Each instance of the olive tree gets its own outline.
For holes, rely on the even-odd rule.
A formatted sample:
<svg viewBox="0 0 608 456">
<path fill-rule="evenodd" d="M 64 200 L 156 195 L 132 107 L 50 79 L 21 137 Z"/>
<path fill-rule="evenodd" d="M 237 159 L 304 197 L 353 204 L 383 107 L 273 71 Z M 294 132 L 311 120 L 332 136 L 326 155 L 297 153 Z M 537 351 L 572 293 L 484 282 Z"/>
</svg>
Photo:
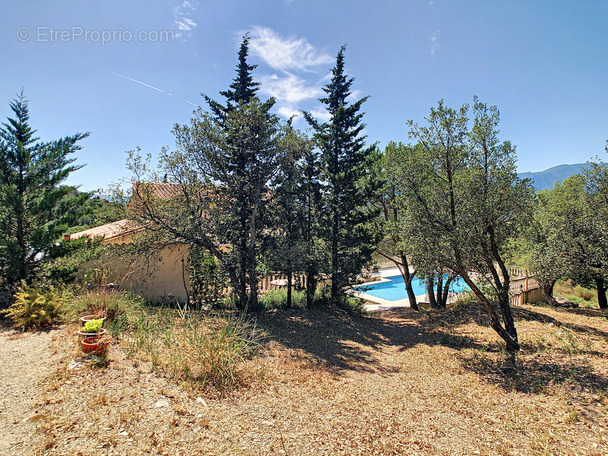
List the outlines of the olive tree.
<svg viewBox="0 0 608 456">
<path fill-rule="evenodd" d="M 441 100 L 436 108 L 432 108 L 424 126 L 410 121 L 410 138 L 417 142 L 397 156 L 393 164 L 399 177 L 398 189 L 403 206 L 408 208 L 407 229 L 414 265 L 431 271 L 438 267 L 460 276 L 470 288 L 489 316 L 491 326 L 505 342 L 507 350 L 513 352 L 519 349 L 518 337 L 510 306 L 510 279 L 505 259 L 510 239 L 521 230 L 531 216 L 534 194 L 530 184 L 517 178 L 515 162 L 515 148 L 507 141 L 501 142 L 498 137 L 499 110 L 495 107 L 489 107 L 475 98 L 470 119 L 470 108 L 467 104 L 457 110 L 447 107 Z"/>
</svg>

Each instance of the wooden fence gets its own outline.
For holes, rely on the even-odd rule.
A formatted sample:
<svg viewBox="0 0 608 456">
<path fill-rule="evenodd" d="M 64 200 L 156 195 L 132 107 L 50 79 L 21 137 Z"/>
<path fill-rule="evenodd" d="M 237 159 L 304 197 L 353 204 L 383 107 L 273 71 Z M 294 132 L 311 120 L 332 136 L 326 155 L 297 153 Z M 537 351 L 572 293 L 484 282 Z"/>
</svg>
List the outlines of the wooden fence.
<svg viewBox="0 0 608 456">
<path fill-rule="evenodd" d="M 267 291 L 285 288 L 287 284 L 287 280 L 286 275 L 282 274 L 270 274 L 260 278 L 258 284 L 258 291 L 262 294 L 267 292 Z M 292 283 L 295 289 L 306 289 L 306 276 L 303 274 L 293 274 L 292 279 Z"/>
<path fill-rule="evenodd" d="M 540 301 L 543 299 L 538 281 L 533 277 L 525 274 L 519 275 L 510 274 L 512 278 L 510 285 L 511 305 L 513 306 Z"/>
</svg>

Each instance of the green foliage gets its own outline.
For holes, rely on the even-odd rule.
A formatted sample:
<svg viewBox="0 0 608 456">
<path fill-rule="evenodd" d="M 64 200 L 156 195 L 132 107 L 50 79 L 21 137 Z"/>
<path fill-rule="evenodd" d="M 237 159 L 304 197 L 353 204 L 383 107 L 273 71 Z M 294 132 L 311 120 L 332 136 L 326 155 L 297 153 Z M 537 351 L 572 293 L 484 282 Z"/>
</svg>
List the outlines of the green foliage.
<svg viewBox="0 0 608 456">
<path fill-rule="evenodd" d="M 307 308 L 307 299 L 305 291 L 293 290 L 291 298 L 293 300 L 289 306 L 287 302 L 287 288 L 276 290 L 270 290 L 263 295 L 262 300 L 263 308 L 266 310 L 278 309 L 291 307 L 296 308 Z"/>
<path fill-rule="evenodd" d="M 362 121 L 363 114 L 360 110 L 367 97 L 351 103 L 348 99 L 352 93 L 351 88 L 354 80 L 344 74 L 344 46 L 338 54 L 330 83 L 323 88 L 327 96 L 318 100 L 324 104 L 331 119 L 322 124 L 309 113 L 304 112 L 304 116 L 314 131 L 314 139 L 320 152 L 320 179 L 322 186 L 320 233 L 330 253 L 328 270 L 332 283 L 332 299 L 338 300 L 344 289 L 371 261 L 371 257 L 380 236 L 371 222 L 377 215 L 377 209 L 368 203 L 374 199 L 377 186 L 372 177 L 373 162 L 376 157 L 375 146 L 366 147 L 363 132 L 365 125 Z"/>
<path fill-rule="evenodd" d="M 203 307 L 214 308 L 214 309 L 223 307 L 226 291 L 227 293 L 226 280 L 226 275 L 222 270 L 216 258 L 203 249 L 197 248 L 195 246 L 190 249 L 190 260 L 189 271 L 191 295 L 191 302 L 195 303 L 195 308 L 200 309 Z"/>
<path fill-rule="evenodd" d="M 101 257 L 101 255 L 110 250 L 111 246 L 103 245 L 101 238 L 95 239 L 80 238 L 75 240 L 63 241 L 57 243 L 50 248 L 42 268 L 42 276 L 51 283 L 61 283 L 65 284 L 73 282 L 86 264 Z"/>
<path fill-rule="evenodd" d="M 32 329 L 39 330 L 53 325 L 61 320 L 66 303 L 72 297 L 68 291 L 50 287 L 45 289 L 38 287 L 30 286 L 23 283 L 15 295 L 15 302 L 7 309 L 0 312 L 9 317 L 13 322 L 14 326 L 24 329 Z"/>
<path fill-rule="evenodd" d="M 99 319 L 98 319 L 87 321 L 84 326 L 82 330 L 87 333 L 96 333 L 100 331 L 102 327 L 104 322 L 103 318 Z"/>
<path fill-rule="evenodd" d="M 568 301 L 583 307 L 594 308 L 598 307 L 597 295 L 595 291 L 580 285 L 575 285 L 571 279 L 560 280 L 555 284 L 554 291 L 554 295 L 559 297 L 564 298 Z"/>
<path fill-rule="evenodd" d="M 545 288 L 545 299 L 551 304 L 557 304 L 552 296 L 553 286 L 558 279 L 571 278 L 579 283 L 596 287 L 600 307 L 607 308 L 605 293 L 608 263 L 608 225 L 604 219 L 608 214 L 608 167 L 601 163 L 591 163 L 583 175 L 573 175 L 561 183 L 556 183 L 553 189 L 539 192 L 539 204 L 536 211 L 534 228 L 528 237 L 534 243 L 533 268 L 538 271 L 540 284 Z"/>
<path fill-rule="evenodd" d="M 75 187 L 63 185 L 69 174 L 80 168 L 71 155 L 81 148 L 76 143 L 87 137 L 89 133 L 80 133 L 50 142 L 43 142 L 34 136 L 35 132 L 30 126 L 27 100 L 22 92 L 10 105 L 15 117 L 9 119 L 0 129 L 0 212 L 0 279 L 12 287 L 24 280 L 31 282 L 39 272 L 39 267 L 68 224 L 76 218 L 83 203 L 89 194 L 77 193 Z"/>
<path fill-rule="evenodd" d="M 127 215 L 127 203 L 125 199 L 120 197 L 120 189 L 117 188 L 113 190 L 118 193 L 112 195 L 111 199 L 103 198 L 99 196 L 89 196 L 84 202 L 77 214 L 78 216 L 69 226 L 64 232 L 64 234 L 70 234 L 85 230 L 94 227 L 125 219 Z"/>
<path fill-rule="evenodd" d="M 312 212 L 317 208 L 310 206 L 317 202 L 311 201 L 310 184 L 306 174 L 308 169 L 312 146 L 304 136 L 288 126 L 286 136 L 283 142 L 286 152 L 283 162 L 276 177 L 273 182 L 273 195 L 271 203 L 268 208 L 272 228 L 266 237 L 265 264 L 272 271 L 282 272 L 291 284 L 295 272 L 307 271 L 309 276 L 314 275 L 314 270 L 318 261 L 318 250 L 314 248 L 314 243 L 311 234 L 313 229 Z M 291 307 L 293 303 L 291 291 L 293 287 L 288 285 L 286 300 L 286 306 Z"/>
<path fill-rule="evenodd" d="M 496 107 L 489 107 L 475 98 L 472 110 L 473 118 L 469 118 L 470 107 L 466 105 L 457 110 L 448 107 L 441 101 L 430 113 L 423 126 L 410 121 L 410 138 L 417 140 L 415 145 L 399 145 L 390 151 L 386 168 L 388 181 L 394 185 L 399 201 L 399 209 L 403 212 L 399 243 L 406 247 L 422 276 L 444 271 L 461 276 L 488 312 L 493 329 L 506 341 L 509 350 L 518 350 L 517 334 L 510 309 L 508 271 L 505 264 L 511 239 L 521 231 L 531 217 L 534 197 L 530 184 L 517 178 L 515 162 L 515 149 L 509 141 L 500 142 L 498 138 L 499 111 Z"/>
</svg>

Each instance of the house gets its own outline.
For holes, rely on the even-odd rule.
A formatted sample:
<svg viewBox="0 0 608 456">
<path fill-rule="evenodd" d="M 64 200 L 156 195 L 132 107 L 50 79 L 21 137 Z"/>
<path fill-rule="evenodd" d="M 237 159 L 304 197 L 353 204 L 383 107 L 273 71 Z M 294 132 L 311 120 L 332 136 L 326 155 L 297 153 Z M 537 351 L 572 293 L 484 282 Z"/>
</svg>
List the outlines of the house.
<svg viewBox="0 0 608 456">
<path fill-rule="evenodd" d="M 166 246 L 150 255 L 144 256 L 126 252 L 118 252 L 95 261 L 86 266 L 90 269 L 97 268 L 103 276 L 103 282 L 118 284 L 121 289 L 128 290 L 141 295 L 148 300 L 177 300 L 181 302 L 187 301 L 190 293 L 188 268 L 189 262 L 189 248 L 187 244 L 172 244 Z M 137 242 L 137 234 L 143 232 L 143 227 L 128 219 L 125 219 L 64 236 L 64 241 L 83 238 L 101 238 L 102 244 L 111 245 L 122 245 Z M 155 196 L 165 199 L 170 198 L 176 191 L 174 184 L 147 184 L 146 188 L 154 192 Z M 138 190 L 138 184 L 134 184 L 134 192 Z"/>
</svg>

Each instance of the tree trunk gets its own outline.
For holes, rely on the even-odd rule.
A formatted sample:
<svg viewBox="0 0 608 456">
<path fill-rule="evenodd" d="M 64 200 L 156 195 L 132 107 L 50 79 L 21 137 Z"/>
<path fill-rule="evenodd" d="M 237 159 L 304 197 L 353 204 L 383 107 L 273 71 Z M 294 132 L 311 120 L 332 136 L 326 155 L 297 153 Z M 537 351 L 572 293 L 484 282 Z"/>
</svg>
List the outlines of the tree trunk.
<svg viewBox="0 0 608 456">
<path fill-rule="evenodd" d="M 440 302 L 440 306 L 443 308 L 447 308 L 447 302 L 449 294 L 449 288 L 454 279 L 454 277 L 453 276 L 449 276 L 446 281 L 444 285 L 443 283 L 443 288 L 437 287 L 437 291 Z"/>
<path fill-rule="evenodd" d="M 597 294 L 598 302 L 600 309 L 608 309 L 608 304 L 606 294 L 606 287 L 604 281 L 602 277 L 596 277 L 595 282 L 596 280 Z"/>
<path fill-rule="evenodd" d="M 292 305 L 292 269 L 290 266 L 287 271 L 287 290 L 286 307 L 291 309 Z"/>
<path fill-rule="evenodd" d="M 438 274 L 436 286 L 435 285 L 436 291 L 436 301 L 437 307 L 441 308 L 445 308 L 446 307 L 445 302 L 443 298 L 443 276 L 442 274 Z"/>
<path fill-rule="evenodd" d="M 501 325 L 499 317 L 494 306 L 486 297 L 470 278 L 466 269 L 460 266 L 458 271 L 457 271 L 479 300 L 486 310 L 490 318 L 490 325 L 494 330 L 505 342 L 507 351 L 512 352 L 519 351 L 520 347 L 516 331 L 514 335 L 507 330 Z M 500 305 L 504 315 L 503 303 L 501 301 Z M 510 316 L 510 307 L 509 306 L 506 311 Z M 508 300 L 506 305 L 509 305 Z"/>
<path fill-rule="evenodd" d="M 311 307 L 314 302 L 314 298 L 317 285 L 316 274 L 312 267 L 309 267 L 306 272 L 306 303 L 307 307 Z"/>
<path fill-rule="evenodd" d="M 435 292 L 434 278 L 431 276 L 427 278 L 427 293 L 430 305 L 433 308 L 439 308 L 439 306 L 436 299 Z"/>
<path fill-rule="evenodd" d="M 449 288 L 451 284 L 455 279 L 455 277 L 454 276 L 450 276 L 444 287 L 444 298 L 447 308 L 447 301 L 449 294 Z"/>
<path fill-rule="evenodd" d="M 547 281 L 541 281 L 539 285 L 540 285 L 541 293 L 545 302 L 554 307 L 558 306 L 558 303 L 553 294 L 554 285 L 556 281 L 554 280 L 549 280 Z"/>
<path fill-rule="evenodd" d="M 401 255 L 402 268 L 401 272 L 404 279 L 404 282 L 410 306 L 414 311 L 419 311 L 419 307 L 418 307 L 415 294 L 413 290 L 412 284 L 415 274 L 410 273 L 409 269 L 409 265 L 407 261 L 407 257 L 402 253 Z"/>
<path fill-rule="evenodd" d="M 331 260 L 331 299 L 334 304 L 338 302 L 337 301 L 339 296 L 338 260 L 338 241 L 339 221 L 337 211 L 334 215 L 332 239 L 331 252 L 332 259 Z"/>
<path fill-rule="evenodd" d="M 405 286 L 410 306 L 413 310 L 418 311 L 419 311 L 419 307 L 418 307 L 415 294 L 413 290 L 412 283 L 413 277 L 409 278 L 411 279 L 405 281 Z"/>
<path fill-rule="evenodd" d="M 491 250 L 494 261 L 489 263 L 490 269 L 494 278 L 495 285 L 498 292 L 498 297 L 505 329 L 511 338 L 510 340 L 506 340 L 507 344 L 507 351 L 514 352 L 519 350 L 518 336 L 511 310 L 510 303 L 510 279 L 509 272 L 499 253 L 495 240 L 494 229 L 490 226 L 487 231 L 489 236 Z M 499 275 L 494 268 L 494 262 L 498 265 L 500 271 Z"/>
<path fill-rule="evenodd" d="M 257 273 L 255 269 L 255 262 L 251 266 L 249 273 L 249 290 L 248 311 L 255 312 L 259 311 L 258 290 L 258 282 Z"/>
</svg>

